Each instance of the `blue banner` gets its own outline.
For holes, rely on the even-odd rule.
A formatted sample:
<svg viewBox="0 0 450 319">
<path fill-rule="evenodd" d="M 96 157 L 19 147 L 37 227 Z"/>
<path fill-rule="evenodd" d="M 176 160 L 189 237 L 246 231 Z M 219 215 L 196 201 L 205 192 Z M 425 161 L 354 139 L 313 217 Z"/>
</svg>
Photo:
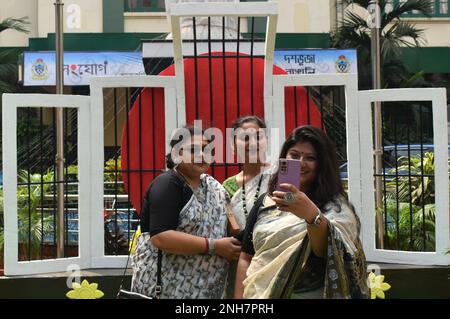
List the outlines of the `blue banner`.
<svg viewBox="0 0 450 319">
<path fill-rule="evenodd" d="M 275 50 L 274 62 L 277 66 L 282 67 L 289 74 L 357 74 L 357 55 L 356 50 L 347 50 L 327 49 L 309 50 L 311 49 L 299 50 L 294 49 L 290 50 Z"/>
<path fill-rule="evenodd" d="M 145 75 L 144 65 L 142 59 L 142 52 L 64 52 L 64 85 L 69 86 L 76 86 L 89 85 L 89 78 L 92 76 L 104 76 Z M 55 52 L 24 52 L 24 86 L 54 86 L 56 81 Z"/>
</svg>

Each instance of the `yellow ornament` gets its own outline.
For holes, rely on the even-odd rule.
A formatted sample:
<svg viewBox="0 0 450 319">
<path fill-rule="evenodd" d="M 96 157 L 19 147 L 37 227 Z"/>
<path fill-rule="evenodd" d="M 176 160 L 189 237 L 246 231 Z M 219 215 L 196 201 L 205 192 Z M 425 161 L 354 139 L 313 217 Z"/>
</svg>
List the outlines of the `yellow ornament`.
<svg viewBox="0 0 450 319">
<path fill-rule="evenodd" d="M 368 277 L 369 281 L 369 286 L 371 293 L 371 299 L 376 299 L 377 297 L 381 299 L 385 299 L 385 293 L 383 293 L 391 288 L 389 284 L 384 282 L 384 277 L 385 276 L 381 275 L 376 276 L 374 272 L 370 272 Z"/>
<path fill-rule="evenodd" d="M 69 291 L 66 295 L 69 299 L 98 299 L 103 297 L 104 293 L 101 291 L 97 289 L 99 284 L 95 283 L 89 284 L 88 280 L 83 280 L 82 284 L 81 285 L 75 282 L 71 285 L 73 290 Z"/>
<path fill-rule="evenodd" d="M 130 254 L 133 254 L 136 248 L 137 240 L 137 238 L 141 235 L 141 231 L 140 226 L 139 226 L 136 231 L 133 237 L 131 242 L 130 243 Z"/>
</svg>

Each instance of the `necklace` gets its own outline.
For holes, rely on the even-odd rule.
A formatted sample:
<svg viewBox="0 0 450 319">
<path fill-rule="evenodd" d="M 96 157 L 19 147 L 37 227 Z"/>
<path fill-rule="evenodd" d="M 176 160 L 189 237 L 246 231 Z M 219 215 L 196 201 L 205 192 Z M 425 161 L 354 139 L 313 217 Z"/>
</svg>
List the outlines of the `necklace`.
<svg viewBox="0 0 450 319">
<path fill-rule="evenodd" d="M 247 218 L 248 214 L 246 202 L 245 183 L 245 174 L 243 170 L 243 177 L 242 194 L 242 198 L 244 214 Z M 253 205 L 255 204 L 258 198 L 264 174 L 262 172 L 260 177 L 258 185 L 256 191 L 254 199 Z"/>
</svg>

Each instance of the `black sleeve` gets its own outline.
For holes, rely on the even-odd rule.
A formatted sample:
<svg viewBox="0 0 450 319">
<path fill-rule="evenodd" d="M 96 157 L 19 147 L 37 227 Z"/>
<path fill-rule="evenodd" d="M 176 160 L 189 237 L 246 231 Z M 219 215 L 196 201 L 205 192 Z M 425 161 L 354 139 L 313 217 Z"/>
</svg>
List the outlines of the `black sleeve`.
<svg viewBox="0 0 450 319">
<path fill-rule="evenodd" d="M 192 195 L 192 190 L 189 195 L 187 192 L 191 190 L 179 178 L 175 173 L 169 171 L 157 177 L 150 185 L 146 193 L 142 204 L 141 219 L 141 232 L 150 232 L 150 235 L 153 236 L 159 233 L 169 230 L 176 230 L 179 222 L 179 213 Z"/>
<path fill-rule="evenodd" d="M 253 229 L 258 217 L 260 208 L 262 205 L 266 194 L 262 194 L 258 199 L 253 206 L 248 216 L 244 233 L 241 251 L 253 256 L 255 253 L 253 243 Z"/>
</svg>

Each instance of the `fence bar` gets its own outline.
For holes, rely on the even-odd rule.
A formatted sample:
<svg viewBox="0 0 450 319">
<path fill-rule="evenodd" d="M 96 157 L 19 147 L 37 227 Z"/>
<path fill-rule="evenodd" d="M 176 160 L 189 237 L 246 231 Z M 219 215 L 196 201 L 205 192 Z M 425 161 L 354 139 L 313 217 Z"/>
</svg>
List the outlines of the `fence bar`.
<svg viewBox="0 0 450 319">
<path fill-rule="evenodd" d="M 425 252 L 426 248 L 426 244 L 425 215 L 424 191 L 425 190 L 424 173 L 424 166 L 423 159 L 424 155 L 423 144 L 423 107 L 422 102 L 419 107 L 420 107 L 419 118 L 420 116 L 420 147 L 421 169 L 421 180 L 422 190 L 421 194 L 422 214 L 422 221 L 423 243 L 423 249 Z"/>
<path fill-rule="evenodd" d="M 127 159 L 127 163 L 130 163 L 130 155 L 129 157 L 131 147 L 130 140 L 129 123 L 125 123 L 126 127 L 127 135 L 127 151 L 126 155 Z M 131 196 L 131 189 L 130 168 L 130 164 L 127 165 L 127 170 L 125 171 L 122 170 L 122 165 L 120 171 L 122 174 L 125 173 L 127 174 L 127 180 L 129 181 L 128 186 L 128 198 L 132 197 Z M 130 109 L 130 89 L 126 87 L 126 103 L 125 101 L 126 108 L 126 112 L 125 116 L 127 119 Z M 131 229 L 131 223 L 130 219 L 131 205 L 130 200 L 128 199 L 127 203 L 128 229 Z M 128 234 L 128 238 L 130 237 Z"/>
<path fill-rule="evenodd" d="M 250 56 L 251 58 L 250 63 L 251 79 L 250 77 L 251 85 L 250 83 L 251 91 L 251 114 L 254 114 L 254 38 L 255 36 L 254 31 L 255 17 L 252 17 L 251 21 L 251 45 Z M 271 70 L 268 71 L 272 72 Z"/>
<path fill-rule="evenodd" d="M 237 25 L 237 29 L 236 50 L 237 54 L 236 61 L 236 84 L 237 104 L 237 118 L 240 117 L 241 112 L 240 109 L 240 67 L 239 63 L 240 59 L 240 21 L 241 21 L 240 17 L 238 17 Z"/>
<path fill-rule="evenodd" d="M 32 246 L 31 239 L 31 184 L 30 186 L 31 178 L 31 171 L 30 173 L 31 168 L 30 147 L 30 131 L 31 119 L 30 117 L 31 109 L 32 108 L 28 107 L 26 113 L 26 126 L 27 148 L 27 180 L 28 184 L 27 188 L 28 194 L 27 193 L 28 201 L 27 200 L 28 208 L 28 259 L 30 262 L 31 258 L 31 244 Z"/>
<path fill-rule="evenodd" d="M 396 200 L 396 217 L 397 215 L 396 224 L 396 233 L 397 249 L 400 250 L 400 217 L 399 196 L 399 184 L 398 163 L 398 149 L 397 128 L 397 117 L 396 113 L 395 113 L 393 121 L 394 140 L 395 168 L 395 178 Z M 380 107 L 381 109 L 381 104 Z M 380 113 L 381 115 L 381 110 Z"/>
<path fill-rule="evenodd" d="M 114 226 L 115 234 L 114 239 L 117 244 L 117 242 L 118 237 L 117 236 L 118 232 L 117 217 L 117 202 L 118 182 L 117 173 L 118 167 L 118 163 L 117 156 L 114 156 L 115 173 L 114 174 L 115 178 L 114 179 L 114 184 L 115 194 L 114 201 Z M 113 105 L 114 111 L 114 141 L 115 149 L 117 149 L 118 142 L 117 129 L 117 88 L 113 88 L 114 101 Z M 117 249 L 115 252 L 116 256 L 117 254 Z M 115 244 L 114 247 L 118 247 Z"/>
<path fill-rule="evenodd" d="M 214 120 L 213 112 L 214 108 L 213 107 L 213 88 L 212 83 L 213 79 L 212 72 L 212 59 L 211 34 L 211 17 L 208 17 L 208 52 L 209 82 L 209 90 L 210 112 L 210 123 L 213 124 L 213 118 Z M 213 176 L 215 176 L 215 164 L 214 162 L 211 166 L 211 171 Z"/>
<path fill-rule="evenodd" d="M 64 107 L 63 114 L 63 138 L 64 142 L 63 153 L 64 162 L 63 161 L 65 175 L 63 175 L 64 195 L 64 226 L 65 224 L 64 231 L 64 256 L 68 255 L 66 250 L 68 243 L 68 222 L 67 217 L 68 193 L 68 182 L 67 177 L 68 179 L 67 146 L 67 141 L 68 131 L 67 133 L 68 125 L 68 109 Z"/>
<path fill-rule="evenodd" d="M 54 160 L 53 163 L 53 170 L 54 174 L 53 179 L 53 204 L 54 208 L 53 215 L 53 234 L 54 236 L 53 241 L 55 245 L 57 242 L 57 197 L 56 192 L 57 188 L 56 167 L 56 161 Z M 53 159 L 55 159 L 56 159 L 56 153 L 57 155 L 56 146 L 56 110 L 52 108 L 52 114 L 53 136 Z"/>
<path fill-rule="evenodd" d="M 131 197 L 132 191 L 132 187 L 130 169 L 130 154 L 132 145 L 130 142 L 130 130 L 129 123 L 126 123 L 127 139 L 127 153 L 126 151 L 127 163 L 128 163 L 126 171 L 128 183 L 128 195 L 130 199 Z M 126 115 L 127 117 L 129 113 L 131 108 L 130 101 L 130 93 L 129 88 L 126 88 Z M 130 214 L 131 208 L 131 204 L 130 200 L 128 200 L 127 211 L 128 217 Z"/>
<path fill-rule="evenodd" d="M 228 122 L 228 115 L 227 111 L 228 107 L 227 90 L 227 86 L 226 65 L 226 59 L 225 54 L 226 50 L 225 45 L 225 39 L 226 35 L 225 28 L 225 17 L 223 17 L 222 20 L 222 35 L 223 57 L 223 75 L 224 85 L 223 89 L 224 93 L 224 127 L 227 128 Z M 227 178 L 228 176 L 228 166 L 225 166 L 225 174 Z M 227 148 L 225 148 L 225 158 L 228 158 L 227 153 Z"/>
<path fill-rule="evenodd" d="M 195 88 L 195 115 L 196 119 L 200 118 L 199 117 L 199 98 L 198 79 L 198 63 L 197 56 L 198 58 L 197 47 L 197 40 L 196 23 L 196 19 L 197 18 L 193 17 L 193 28 L 194 48 L 194 68 Z"/>
<path fill-rule="evenodd" d="M 407 130 L 407 141 L 408 149 L 407 147 L 408 165 L 408 181 L 409 197 L 408 195 L 409 202 L 410 222 L 410 233 L 409 250 L 413 250 L 414 235 L 413 230 L 413 222 L 412 201 L 412 191 L 411 170 L 411 157 L 410 136 L 410 130 L 409 125 L 406 126 Z"/>
<path fill-rule="evenodd" d="M 151 98 L 152 118 L 152 135 L 154 139 L 156 134 L 155 123 L 155 88 L 151 88 L 151 92 L 152 100 Z M 153 144 L 152 160 L 153 166 L 152 164 L 153 169 L 152 171 L 153 175 L 153 179 L 155 179 L 156 175 L 156 172 L 160 170 L 155 169 L 156 165 L 156 145 L 154 142 Z"/>
<path fill-rule="evenodd" d="M 139 202 L 142 203 L 143 184 L 142 167 L 143 160 L 142 159 L 142 95 L 140 94 L 138 98 L 139 103 L 138 101 L 139 122 L 139 171 L 140 169 L 139 176 Z M 142 212 L 142 204 L 141 206 L 140 215 Z"/>
<path fill-rule="evenodd" d="M 378 236 L 378 238 L 383 237 L 383 242 L 386 243 L 387 238 L 388 220 L 388 216 L 387 207 L 388 203 L 387 194 L 386 170 L 385 163 L 386 162 L 382 161 L 383 175 L 383 187 L 384 211 L 383 213 L 379 211 L 376 211 L 376 214 L 382 214 L 384 213 L 384 227 L 383 234 Z M 381 123 L 385 123 L 386 119 L 385 118 L 385 112 L 381 112 Z M 385 144 L 385 135 L 387 134 L 382 134 L 382 146 L 386 145 Z M 379 231 L 378 227 L 375 231 Z M 381 243 L 377 242 L 377 246 Z"/>
<path fill-rule="evenodd" d="M 44 231 L 44 210 L 43 212 L 44 206 L 43 177 L 44 173 L 43 154 L 43 108 L 39 108 L 39 117 L 40 139 L 40 192 L 41 214 L 41 228 L 40 249 L 40 254 L 42 260 L 43 258 L 43 253 Z"/>
</svg>

